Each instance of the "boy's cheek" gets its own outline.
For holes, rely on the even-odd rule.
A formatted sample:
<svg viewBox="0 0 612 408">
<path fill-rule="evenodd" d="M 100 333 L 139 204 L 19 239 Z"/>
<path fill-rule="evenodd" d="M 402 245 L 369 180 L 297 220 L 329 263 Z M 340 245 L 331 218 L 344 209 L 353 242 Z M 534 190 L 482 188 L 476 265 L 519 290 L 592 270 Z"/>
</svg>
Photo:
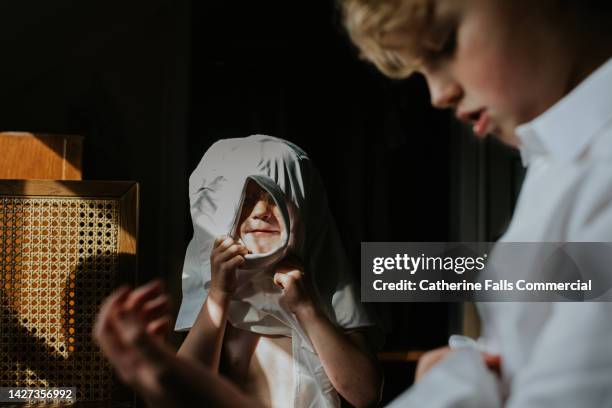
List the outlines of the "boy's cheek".
<svg viewBox="0 0 612 408">
<path fill-rule="evenodd" d="M 506 132 L 508 127 L 512 127 L 530 119 L 532 109 L 529 99 L 533 93 L 534 84 L 531 80 L 529 64 L 521 64 L 522 55 L 507 48 L 484 46 L 478 47 L 476 52 L 464 56 L 462 64 L 457 64 L 457 77 L 460 82 L 465 94 L 465 103 L 467 107 L 477 109 L 485 107 L 497 126 L 502 127 Z"/>
<path fill-rule="evenodd" d="M 493 58 L 478 61 L 474 60 L 470 65 L 465 67 L 465 74 L 463 75 L 464 101 L 466 107 L 478 109 L 482 108 L 486 109 L 494 127 L 495 135 L 504 143 L 517 148 L 518 144 L 514 130 L 520 123 L 520 117 L 525 115 L 522 111 L 522 100 L 525 96 L 519 92 L 522 84 L 513 81 L 512 72 L 506 72 L 508 65 L 500 64 L 498 59 Z"/>
<path fill-rule="evenodd" d="M 456 58 L 456 74 L 470 102 L 470 107 L 490 109 L 501 115 L 507 114 L 516 109 L 516 105 L 528 87 L 533 57 L 529 55 L 530 51 L 524 42 L 525 38 L 517 31 L 515 21 L 507 21 L 514 15 L 501 0 L 473 0 L 469 12 L 466 13 L 458 35 L 458 48 Z"/>
</svg>

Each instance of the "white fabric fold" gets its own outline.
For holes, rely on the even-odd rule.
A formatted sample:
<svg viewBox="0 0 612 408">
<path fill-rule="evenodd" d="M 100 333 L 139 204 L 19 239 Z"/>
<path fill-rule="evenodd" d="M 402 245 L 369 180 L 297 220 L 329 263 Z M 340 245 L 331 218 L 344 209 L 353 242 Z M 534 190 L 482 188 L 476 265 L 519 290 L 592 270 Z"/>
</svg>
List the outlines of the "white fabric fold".
<svg viewBox="0 0 612 408">
<path fill-rule="evenodd" d="M 502 408 L 502 403 L 499 390 L 499 383 L 494 374 L 490 372 L 484 364 L 479 351 L 465 348 L 453 352 L 437 364 L 408 392 L 402 394 L 389 404 L 387 408 L 415 408 L 419 407 L 438 408 Z"/>
</svg>

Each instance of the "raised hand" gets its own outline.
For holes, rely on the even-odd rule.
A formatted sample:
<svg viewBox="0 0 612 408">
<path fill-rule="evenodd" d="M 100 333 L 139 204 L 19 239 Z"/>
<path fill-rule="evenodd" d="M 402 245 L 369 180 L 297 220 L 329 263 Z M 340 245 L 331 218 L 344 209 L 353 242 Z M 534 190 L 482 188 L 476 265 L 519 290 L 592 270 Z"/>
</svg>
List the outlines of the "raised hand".
<svg viewBox="0 0 612 408">
<path fill-rule="evenodd" d="M 215 239 L 210 257 L 211 265 L 211 291 L 214 291 L 225 294 L 230 294 L 234 292 L 236 276 L 235 270 L 245 262 L 244 255 L 248 254 L 248 249 L 239 242 L 228 236 L 220 236 Z"/>
<path fill-rule="evenodd" d="M 448 354 L 454 351 L 449 347 L 441 347 L 424 353 L 420 358 L 417 365 L 415 376 L 415 383 L 421 380 L 429 370 L 442 361 Z M 481 352 L 483 362 L 490 371 L 497 375 L 501 375 L 501 356 Z"/>
<path fill-rule="evenodd" d="M 280 299 L 281 304 L 293 313 L 297 314 L 303 310 L 314 307 L 312 300 L 311 292 L 303 273 L 304 269 L 300 261 L 294 258 L 289 258 L 282 261 L 276 266 L 275 273 L 273 278 L 274 284 L 283 289 Z"/>
<path fill-rule="evenodd" d="M 173 354 L 169 348 L 163 344 L 163 337 L 169 327 L 170 319 L 167 314 L 168 304 L 168 297 L 162 293 L 162 284 L 157 280 L 133 290 L 125 286 L 114 291 L 103 303 L 94 325 L 93 334 L 94 341 L 99 345 L 102 351 L 117 371 L 122 381 L 135 388 L 144 395 L 155 395 L 161 392 L 159 381 L 168 360 Z"/>
</svg>

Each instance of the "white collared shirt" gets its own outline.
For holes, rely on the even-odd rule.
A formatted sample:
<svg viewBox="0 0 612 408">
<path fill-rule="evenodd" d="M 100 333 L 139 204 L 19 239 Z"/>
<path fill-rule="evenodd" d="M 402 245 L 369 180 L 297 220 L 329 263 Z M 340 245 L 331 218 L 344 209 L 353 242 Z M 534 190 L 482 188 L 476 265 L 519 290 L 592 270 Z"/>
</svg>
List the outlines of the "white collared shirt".
<svg viewBox="0 0 612 408">
<path fill-rule="evenodd" d="M 545 112 L 529 123 L 519 126 L 515 131 L 521 142 L 520 151 L 524 166 L 528 166 L 533 160 L 539 157 L 552 162 L 570 163 L 579 161 L 582 155 L 586 155 L 582 159 L 589 160 L 601 155 L 589 148 L 599 139 L 605 138 L 605 134 L 610 132 L 612 123 L 612 60 L 609 60 L 580 84 L 565 97 Z M 602 153 L 608 156 L 612 153 L 612 146 L 608 144 Z"/>
<path fill-rule="evenodd" d="M 452 353 L 435 367 L 418 383 L 392 403 L 393 407 L 449 407 L 490 408 L 504 406 L 508 408 L 550 407 L 559 408 L 612 407 L 612 303 L 518 303 L 482 303 L 478 304 L 483 326 L 482 345 L 490 352 L 500 354 L 502 359 L 502 378 L 499 382 L 483 365 L 477 352 L 466 350 Z M 593 73 L 570 93 L 544 113 L 531 122 L 518 127 L 515 132 L 521 141 L 521 156 L 528 169 L 511 224 L 501 240 L 508 242 L 612 242 L 612 58 Z"/>
</svg>

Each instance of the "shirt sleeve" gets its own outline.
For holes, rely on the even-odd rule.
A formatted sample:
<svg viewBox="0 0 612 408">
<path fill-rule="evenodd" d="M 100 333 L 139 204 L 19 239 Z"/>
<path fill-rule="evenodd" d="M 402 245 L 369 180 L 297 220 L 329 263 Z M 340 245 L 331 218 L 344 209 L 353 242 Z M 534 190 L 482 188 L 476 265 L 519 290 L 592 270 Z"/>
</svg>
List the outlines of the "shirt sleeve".
<svg viewBox="0 0 612 408">
<path fill-rule="evenodd" d="M 599 407 L 608 406 L 612 400 L 612 354 L 610 350 L 612 343 L 612 304 L 605 302 L 594 302 L 590 303 L 556 303 L 552 316 L 548 321 L 533 350 L 529 363 L 519 371 L 513 382 L 507 408 L 542 407 L 568 408 L 577 407 Z"/>
<path fill-rule="evenodd" d="M 519 371 L 513 382 L 510 396 L 506 408 L 541 407 L 569 408 L 578 407 L 597 407 L 610 406 L 612 400 L 612 302 L 597 302 L 571 303 L 555 303 L 552 313 L 535 344 L 528 364 Z M 609 175 L 603 180 L 594 176 L 585 186 L 599 194 L 587 194 L 583 191 L 585 199 L 576 207 L 570 231 L 572 241 L 591 243 L 612 243 L 612 201 Z M 612 274 L 612 269 L 604 265 L 604 273 Z"/>
</svg>

